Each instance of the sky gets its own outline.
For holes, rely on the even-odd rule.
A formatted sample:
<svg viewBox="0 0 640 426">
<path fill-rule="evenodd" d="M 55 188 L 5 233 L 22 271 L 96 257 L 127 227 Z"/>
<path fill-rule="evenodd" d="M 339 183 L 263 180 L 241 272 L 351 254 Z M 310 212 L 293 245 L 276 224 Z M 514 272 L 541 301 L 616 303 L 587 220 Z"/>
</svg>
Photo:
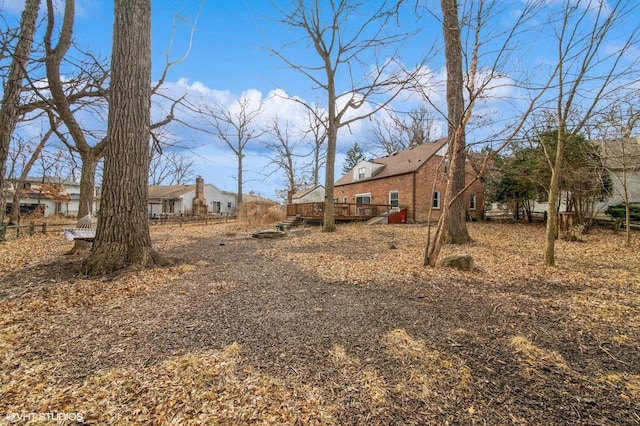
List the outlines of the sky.
<svg viewBox="0 0 640 426">
<path fill-rule="evenodd" d="M 300 38 L 300 34 L 276 21 L 278 14 L 267 0 L 205 0 L 203 5 L 197 0 L 152 0 L 152 53 L 153 79 L 158 80 L 167 59 L 174 61 L 182 56 L 191 42 L 188 56 L 170 69 L 162 93 L 178 97 L 186 93 L 190 102 L 195 105 L 212 105 L 217 102 L 231 109 L 237 108 L 238 100 L 244 97 L 264 104 L 257 124 L 264 126 L 275 118 L 302 126 L 306 113 L 298 104 L 282 99 L 288 94 L 312 104 L 318 98 L 322 103 L 322 93 L 314 89 L 311 81 L 269 52 L 275 49 L 304 64 L 318 63 L 313 49 L 303 43 L 291 44 Z M 408 68 L 415 67 L 420 58 L 428 56 L 430 61 L 424 67 L 424 85 L 436 107 L 444 109 L 446 73 L 441 52 L 441 30 L 434 17 L 427 14 L 418 19 L 412 13 L 405 13 L 396 20 L 402 31 L 418 31 L 413 40 L 400 46 L 402 62 Z M 167 138 L 178 143 L 193 158 L 195 173 L 222 190 L 237 192 L 237 159 L 233 152 L 211 134 L 173 123 L 164 130 Z M 76 0 L 76 24 L 73 37 L 78 45 L 106 58 L 110 56 L 113 2 L 105 0 Z M 286 188 L 285 176 L 271 166 L 265 148 L 266 135 L 248 144 L 243 160 L 244 166 L 243 193 L 252 192 L 276 200 L 276 190 Z M 485 130 L 501 120 L 489 120 L 500 114 L 508 103 L 510 109 L 519 103 L 525 103 L 527 95 L 513 87 L 514 77 L 505 74 L 477 107 L 478 114 L 487 118 L 483 121 Z M 364 120 L 340 131 L 336 164 L 336 179 L 340 177 L 346 152 L 356 141 L 370 155 L 376 154 L 367 150 L 370 144 L 372 120 Z M 531 75 L 532 71 L 553 66 L 553 59 L 547 60 L 547 52 L 542 42 L 534 49 L 515 58 L 517 66 Z M 25 0 L 0 0 L 0 13 L 9 20 L 18 20 Z M 522 0 L 505 0 L 502 20 L 493 29 L 497 35 L 502 24 L 506 27 L 511 23 L 510 18 L 521 8 Z M 415 94 L 405 94 L 393 102 L 396 108 L 407 111 L 422 104 Z M 208 128 L 203 119 L 183 110 L 178 112 L 178 116 L 195 127 Z M 168 106 L 156 99 L 152 115 L 159 119 Z M 536 31 L 534 24 L 528 38 L 542 40 L 545 35 Z M 440 118 L 437 130 L 444 137 L 445 121 Z M 375 0 L 364 4 L 374 7 L 380 3 Z M 290 1 L 278 0 L 277 4 L 287 6 Z M 195 25 L 192 40 L 189 25 Z M 435 44 L 436 49 L 430 57 L 428 52 Z M 559 0 L 546 0 L 551 6 Z M 487 46 L 492 44 L 488 36 Z"/>
</svg>

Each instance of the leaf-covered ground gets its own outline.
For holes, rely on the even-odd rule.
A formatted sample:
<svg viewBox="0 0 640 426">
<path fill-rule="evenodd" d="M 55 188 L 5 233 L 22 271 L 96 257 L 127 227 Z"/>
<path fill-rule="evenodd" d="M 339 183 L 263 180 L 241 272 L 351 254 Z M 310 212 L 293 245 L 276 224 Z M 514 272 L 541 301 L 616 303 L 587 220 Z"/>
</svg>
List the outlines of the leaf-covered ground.
<svg viewBox="0 0 640 426">
<path fill-rule="evenodd" d="M 281 240 L 251 239 L 252 230 L 231 224 L 152 229 L 155 249 L 176 261 L 173 266 L 122 277 L 86 278 L 76 273 L 82 255 L 65 256 L 71 245 L 60 235 L 39 235 L 0 244 L 0 419 L 8 423 L 31 424 L 82 421 L 88 424 L 381 424 L 640 424 L 640 247 L 636 234 L 632 249 L 609 230 L 593 230 L 578 242 L 557 241 L 557 268 L 541 267 L 544 228 L 538 226 L 482 223 L 468 224 L 474 243 L 461 247 L 445 247 L 445 254 L 464 252 L 473 255 L 476 267 L 470 273 L 422 266 L 427 227 L 340 225 L 336 233 L 321 233 L 319 228 L 297 229 Z"/>
</svg>

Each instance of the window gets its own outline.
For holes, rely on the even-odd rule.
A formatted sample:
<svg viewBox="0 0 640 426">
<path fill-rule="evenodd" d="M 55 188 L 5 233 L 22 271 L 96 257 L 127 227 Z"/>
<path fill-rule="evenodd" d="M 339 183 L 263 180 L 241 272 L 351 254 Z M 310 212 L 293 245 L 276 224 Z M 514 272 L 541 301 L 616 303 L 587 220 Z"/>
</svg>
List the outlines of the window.
<svg viewBox="0 0 640 426">
<path fill-rule="evenodd" d="M 343 203 L 347 203 L 348 202 L 348 198 L 345 196 L 344 196 L 342 201 Z"/>
<path fill-rule="evenodd" d="M 389 203 L 392 208 L 395 207 L 399 207 L 399 192 L 397 191 L 393 191 L 389 193 Z"/>
<path fill-rule="evenodd" d="M 371 194 L 359 194 L 361 195 L 356 195 L 355 200 L 356 204 L 371 204 Z"/>
<path fill-rule="evenodd" d="M 231 209 L 232 205 L 232 203 L 230 202 L 228 202 L 227 207 L 229 209 Z"/>
<path fill-rule="evenodd" d="M 472 210 L 476 210 L 476 196 L 475 194 L 471 194 L 469 198 L 469 209 Z"/>
<path fill-rule="evenodd" d="M 366 168 L 362 167 L 358 169 L 358 180 L 361 180 L 365 178 L 365 169 Z"/>
<path fill-rule="evenodd" d="M 440 207 L 440 194 L 437 190 L 433 195 L 433 201 L 432 205 L 434 209 L 439 209 Z"/>
</svg>

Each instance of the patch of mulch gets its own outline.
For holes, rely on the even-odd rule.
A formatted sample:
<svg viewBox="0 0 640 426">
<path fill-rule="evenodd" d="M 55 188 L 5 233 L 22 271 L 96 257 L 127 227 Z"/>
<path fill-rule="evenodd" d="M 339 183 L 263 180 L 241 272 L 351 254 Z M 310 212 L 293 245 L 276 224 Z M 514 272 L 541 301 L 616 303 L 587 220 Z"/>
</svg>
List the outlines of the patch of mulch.
<svg viewBox="0 0 640 426">
<path fill-rule="evenodd" d="M 64 256 L 65 243 L 55 237 L 38 237 L 32 245 L 52 248 L 5 271 L 0 281 L 0 354 L 3 358 L 0 409 L 13 422 L 16 413 L 79 412 L 87 424 L 200 424 L 204 423 L 241 424 L 640 424 L 640 266 L 637 258 L 638 242 L 631 249 L 623 247 L 623 238 L 601 230 L 593 231 L 578 242 L 557 241 L 557 268 L 541 267 L 543 227 L 474 223 L 468 225 L 475 242 L 462 247 L 446 247 L 443 255 L 462 252 L 473 255 L 476 267 L 471 273 L 422 266 L 427 227 L 342 225 L 336 233 L 323 233 L 317 228 L 294 229 L 285 239 L 269 240 L 250 238 L 254 230 L 227 225 L 153 229 L 154 247 L 177 262 L 170 268 L 151 270 L 123 278 L 88 279 L 75 273 L 82 256 Z M 25 257 L 29 239 L 11 245 Z"/>
</svg>

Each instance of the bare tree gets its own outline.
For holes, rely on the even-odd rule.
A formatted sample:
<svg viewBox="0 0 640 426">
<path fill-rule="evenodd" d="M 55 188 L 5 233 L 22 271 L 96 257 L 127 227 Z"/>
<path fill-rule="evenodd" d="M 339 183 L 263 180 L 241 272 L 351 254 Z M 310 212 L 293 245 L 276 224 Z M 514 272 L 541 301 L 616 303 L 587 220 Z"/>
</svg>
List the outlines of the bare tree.
<svg viewBox="0 0 640 426">
<path fill-rule="evenodd" d="M 435 114 L 425 105 L 405 113 L 390 111 L 388 117 L 384 119 L 378 118 L 374 119 L 374 125 L 371 131 L 373 138 L 372 145 L 384 155 L 388 155 L 415 146 L 438 139 L 437 130 L 437 125 Z"/>
<path fill-rule="evenodd" d="M 227 106 L 219 102 L 213 105 L 202 105 L 197 110 L 206 127 L 201 129 L 213 135 L 226 147 L 232 151 L 236 158 L 237 162 L 237 209 L 241 212 L 243 184 L 244 180 L 243 173 L 243 162 L 245 150 L 250 142 L 261 137 L 266 132 L 258 127 L 257 120 L 262 112 L 263 105 L 261 100 L 255 100 L 244 93 L 235 105 Z"/>
<path fill-rule="evenodd" d="M 0 208 L 0 241 L 4 240 L 4 180 L 9 144 L 19 117 L 19 100 L 26 72 L 28 59 L 32 49 L 37 17 L 40 6 L 40 0 L 26 0 L 20 23 L 20 35 L 13 53 L 8 76 L 3 88 L 3 97 L 0 106 Z"/>
<path fill-rule="evenodd" d="M 316 102 L 307 109 L 308 113 L 307 117 L 308 121 L 308 131 L 307 136 L 310 141 L 311 151 L 311 179 L 313 187 L 319 186 L 320 171 L 326 163 L 326 151 L 324 147 L 327 136 L 327 130 L 326 111 L 321 109 L 317 102 Z"/>
<path fill-rule="evenodd" d="M 433 234 L 429 227 L 424 264 L 434 266 L 445 240 L 451 243 L 461 243 L 470 239 L 466 226 L 465 217 L 466 202 L 462 196 L 465 190 L 484 174 L 490 161 L 516 138 L 530 114 L 549 86 L 551 79 L 526 86 L 527 80 L 525 75 L 517 84 L 504 80 L 508 73 L 506 68 L 513 53 L 522 50 L 513 47 L 522 42 L 527 34 L 527 24 L 544 3 L 537 0 L 529 0 L 518 10 L 518 14 L 509 16 L 513 23 L 505 28 L 495 24 L 504 17 L 505 12 L 513 13 L 508 5 L 490 0 L 465 1 L 465 9 L 459 14 L 457 0 L 441 0 L 443 34 L 445 41 L 445 58 L 447 66 L 447 102 L 446 113 L 432 98 L 429 85 L 422 89 L 423 98 L 446 119 L 448 128 L 448 152 L 438 173 L 443 172 L 448 161 L 447 185 L 438 223 Z M 510 86 L 515 89 L 519 85 L 530 92 L 529 98 L 516 112 L 514 116 L 501 132 L 499 145 L 490 151 L 474 170 L 475 176 L 467 176 L 466 158 L 467 140 L 467 128 L 472 119 L 479 118 L 475 110 L 478 103 L 491 97 L 492 91 L 498 87 Z"/>
<path fill-rule="evenodd" d="M 91 135 L 81 124 L 76 117 L 73 104 L 74 99 L 93 98 L 106 107 L 107 89 L 103 86 L 109 76 L 101 64 L 96 64 L 91 71 L 84 70 L 85 78 L 76 79 L 80 83 L 73 92 L 74 98 L 69 98 L 68 86 L 66 91 L 60 76 L 60 68 L 63 61 L 72 44 L 72 40 L 75 12 L 75 0 L 66 0 L 63 21 L 59 36 L 58 43 L 54 46 L 52 41 L 55 23 L 55 14 L 53 0 L 47 0 L 47 28 L 44 39 L 46 55 L 45 59 L 47 76 L 51 97 L 51 101 L 45 98 L 45 102 L 49 102 L 64 123 L 73 142 L 68 141 L 67 137 L 56 129 L 58 137 L 71 149 L 79 153 L 82 162 L 81 167 L 80 190 L 78 217 L 84 217 L 92 212 L 96 170 L 99 161 L 108 142 L 108 138 L 102 138 L 92 146 L 89 140 Z M 76 251 L 80 246 L 79 242 L 73 246 Z"/>
<path fill-rule="evenodd" d="M 291 123 L 287 121 L 283 122 L 276 117 L 274 117 L 266 128 L 266 132 L 272 137 L 264 144 L 271 153 L 269 156 L 270 163 L 275 169 L 275 171 L 283 171 L 288 184 L 286 192 L 286 202 L 290 205 L 294 193 L 298 190 L 299 177 L 298 168 L 299 158 L 306 155 L 299 152 L 303 141 L 300 132 L 292 128 Z"/>
<path fill-rule="evenodd" d="M 297 44 L 313 49 L 317 55 L 317 63 L 301 64 L 298 56 L 287 52 L 291 44 L 271 51 L 289 66 L 303 74 L 327 97 L 327 148 L 325 173 L 325 199 L 323 232 L 335 232 L 334 197 L 335 162 L 339 129 L 371 116 L 385 107 L 403 90 L 415 82 L 415 72 L 407 72 L 401 65 L 398 52 L 387 51 L 383 61 L 377 55 L 384 49 L 391 50 L 413 34 L 399 33 L 394 23 L 403 2 L 388 1 L 366 4 L 344 0 L 293 0 L 290 8 L 286 10 L 274 3 L 274 7 L 280 12 L 279 22 L 302 34 Z M 372 107 L 364 111 L 359 110 L 365 105 Z M 303 100 L 293 98 L 311 109 Z"/>
<path fill-rule="evenodd" d="M 407 148 L 405 121 L 401 118 L 396 116 L 381 118 L 374 118 L 371 131 L 372 141 L 372 149 L 381 156 L 388 155 L 401 151 Z"/>
<path fill-rule="evenodd" d="M 194 180 L 196 176 L 193 159 L 192 157 L 181 152 L 173 151 L 161 151 L 154 150 L 150 160 L 149 175 L 149 185 L 183 185 Z"/>
<path fill-rule="evenodd" d="M 149 152 L 151 95 L 151 0 L 141 0 L 134 2 L 127 0 L 115 0 L 114 20 L 111 86 L 107 137 L 109 141 L 105 149 L 104 186 L 95 239 L 89 256 L 82 265 L 83 272 L 92 275 L 108 273 L 126 268 L 141 268 L 165 262 L 152 248 L 147 213 Z"/>
<path fill-rule="evenodd" d="M 554 153 L 546 151 L 547 159 L 551 172 L 549 196 L 549 208 L 545 239 L 544 256 L 544 265 L 555 266 L 555 240 L 557 236 L 557 212 L 555 207 L 558 201 L 565 149 L 573 135 L 579 135 L 594 117 L 607 95 L 622 85 L 627 84 L 627 78 L 633 75 L 637 77 L 637 59 L 629 62 L 629 53 L 639 42 L 640 28 L 636 25 L 629 25 L 624 20 L 632 18 L 632 13 L 639 9 L 637 2 L 628 0 L 616 0 L 610 4 L 603 2 L 590 2 L 576 3 L 565 0 L 558 15 L 552 24 L 558 65 L 553 71 L 555 97 L 549 110 L 557 128 L 557 139 Z M 618 43 L 618 51 L 611 53 L 606 44 L 610 38 Z"/>
<path fill-rule="evenodd" d="M 63 80 L 60 75 L 60 68 L 71 47 L 75 13 L 75 0 L 65 0 L 63 21 L 57 43 L 54 47 L 53 39 L 55 24 L 55 12 L 52 0 L 47 0 L 47 30 L 44 37 L 46 70 L 50 99 L 37 84 L 32 84 L 32 90 L 40 97 L 40 102 L 32 102 L 23 108 L 25 110 L 37 108 L 54 110 L 66 127 L 66 134 L 56 128 L 56 135 L 68 148 L 71 152 L 77 152 L 81 160 L 80 195 L 78 217 L 92 213 L 93 200 L 95 189 L 96 170 L 109 140 L 103 130 L 93 131 L 83 126 L 77 116 L 80 111 L 97 111 L 96 116 L 102 117 L 109 106 L 109 67 L 91 54 L 84 54 L 86 60 L 80 63 L 78 75 Z M 152 88 L 152 94 L 163 97 L 160 92 L 169 68 L 183 61 L 189 53 L 190 45 L 182 57 L 171 61 L 171 48 L 166 54 L 165 66 L 161 77 Z M 155 130 L 173 121 L 173 109 L 183 98 L 169 100 L 170 107 L 164 118 L 151 125 L 151 130 Z M 80 241 L 76 241 L 72 252 L 81 248 L 84 244 Z"/>
</svg>

